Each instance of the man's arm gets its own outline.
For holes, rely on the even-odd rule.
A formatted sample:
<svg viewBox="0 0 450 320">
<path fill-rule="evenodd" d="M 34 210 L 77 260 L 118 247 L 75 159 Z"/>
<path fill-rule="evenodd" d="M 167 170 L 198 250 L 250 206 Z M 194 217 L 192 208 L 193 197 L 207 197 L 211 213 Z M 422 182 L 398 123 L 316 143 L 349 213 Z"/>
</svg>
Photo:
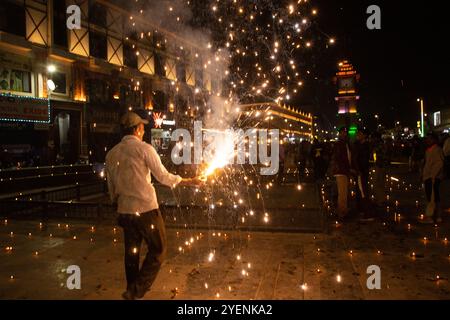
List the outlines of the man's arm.
<svg viewBox="0 0 450 320">
<path fill-rule="evenodd" d="M 153 146 L 149 145 L 150 144 L 145 144 L 146 148 L 144 157 L 146 165 L 157 180 L 162 184 L 173 188 L 177 186 L 183 180 L 180 176 L 169 173 L 162 163 L 160 158 Z"/>
<path fill-rule="evenodd" d="M 111 162 L 109 158 L 108 156 L 106 159 L 106 168 L 105 168 L 107 183 L 110 199 L 114 205 L 117 201 L 118 196 L 117 195 L 115 191 L 114 180 L 115 178 L 114 171 L 111 167 Z"/>
</svg>

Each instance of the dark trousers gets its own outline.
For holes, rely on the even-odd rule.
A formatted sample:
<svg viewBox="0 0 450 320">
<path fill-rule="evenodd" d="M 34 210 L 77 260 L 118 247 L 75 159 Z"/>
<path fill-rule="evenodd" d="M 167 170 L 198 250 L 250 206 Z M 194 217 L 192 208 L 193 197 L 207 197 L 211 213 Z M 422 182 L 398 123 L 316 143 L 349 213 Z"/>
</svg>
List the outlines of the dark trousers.
<svg viewBox="0 0 450 320">
<path fill-rule="evenodd" d="M 314 166 L 314 176 L 316 181 L 324 179 L 327 171 L 327 169 L 325 161 L 323 158 L 314 158 L 313 162 Z"/>
<path fill-rule="evenodd" d="M 431 201 L 431 197 L 433 189 L 434 189 L 434 202 L 436 203 L 440 203 L 440 192 L 439 192 L 441 180 L 439 179 L 435 179 L 434 183 L 434 187 L 433 184 L 431 177 L 430 179 L 425 180 L 424 185 L 425 185 L 425 189 L 427 200 L 429 203 Z"/>
<path fill-rule="evenodd" d="M 362 212 L 366 214 L 372 213 L 371 210 L 371 202 L 369 192 L 369 174 L 368 172 L 364 172 L 357 176 L 357 178 L 356 199 L 358 211 Z"/>
<path fill-rule="evenodd" d="M 134 292 L 136 296 L 141 297 L 149 290 L 155 279 L 162 263 L 165 257 L 167 244 L 165 227 L 163 219 L 159 210 L 153 210 L 145 213 L 141 213 L 139 216 L 132 214 L 120 214 L 118 220 L 119 225 L 123 228 L 124 234 L 125 256 L 125 267 L 127 283 L 127 290 Z M 140 268 L 140 249 L 143 239 L 147 246 L 147 254 Z"/>
</svg>

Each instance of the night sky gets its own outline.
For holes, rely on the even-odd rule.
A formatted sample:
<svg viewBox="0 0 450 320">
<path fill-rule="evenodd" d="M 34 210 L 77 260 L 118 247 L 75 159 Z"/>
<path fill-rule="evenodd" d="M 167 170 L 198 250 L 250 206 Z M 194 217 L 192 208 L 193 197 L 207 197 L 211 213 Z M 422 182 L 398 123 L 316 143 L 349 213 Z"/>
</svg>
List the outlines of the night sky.
<svg viewBox="0 0 450 320">
<path fill-rule="evenodd" d="M 337 41 L 335 49 L 321 58 L 320 74 L 323 81 L 318 81 L 317 88 L 313 92 L 324 95 L 319 98 L 321 110 L 332 122 L 335 118 L 336 108 L 330 95 L 330 84 L 326 79 L 333 76 L 336 71 L 338 61 L 345 58 L 351 62 L 361 74 L 359 111 L 363 119 L 369 119 L 374 122 L 373 114 L 378 113 L 386 127 L 392 127 L 397 120 L 406 126 L 414 126 L 419 118 L 419 103 L 415 100 L 419 97 L 424 97 L 426 112 L 430 112 L 442 106 L 450 106 L 450 60 L 450 55 L 447 46 L 450 23 L 443 2 L 439 1 L 417 3 L 409 1 L 388 0 L 382 1 L 348 0 L 315 0 L 320 13 L 317 23 L 323 31 L 336 37 Z M 371 3 L 381 7 L 381 30 L 369 30 L 366 26 L 367 17 L 366 10 Z M 305 93 L 304 102 L 309 103 L 312 96 Z"/>
</svg>

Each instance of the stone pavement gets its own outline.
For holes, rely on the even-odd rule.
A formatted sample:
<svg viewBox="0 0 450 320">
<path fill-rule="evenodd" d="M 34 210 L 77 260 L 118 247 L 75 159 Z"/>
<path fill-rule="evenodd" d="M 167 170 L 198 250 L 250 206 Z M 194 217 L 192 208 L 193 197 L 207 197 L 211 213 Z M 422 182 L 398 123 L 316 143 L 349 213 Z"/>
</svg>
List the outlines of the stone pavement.
<svg viewBox="0 0 450 320">
<path fill-rule="evenodd" d="M 264 232 L 237 230 L 202 229 L 189 226 L 168 228 L 168 257 L 146 299 L 376 299 L 450 299 L 450 250 L 448 239 L 450 235 L 449 212 L 445 212 L 444 223 L 438 226 L 419 225 L 416 218 L 423 210 L 423 192 L 411 182 L 410 177 L 398 173 L 399 182 L 391 179 L 387 186 L 389 201 L 380 211 L 380 220 L 364 224 L 354 221 L 341 225 L 330 221 L 330 233 Z M 0 220 L 0 299 L 120 299 L 125 286 L 123 263 L 123 247 L 121 229 L 110 222 L 104 221 L 96 225 L 68 219 L 53 220 L 41 225 L 39 221 L 9 220 Z M 81 269 L 81 290 L 70 290 L 65 286 L 68 275 L 64 270 L 70 265 L 78 265 Z M 366 283 L 368 278 L 367 269 L 372 264 L 381 268 L 381 290 L 369 290 Z"/>
<path fill-rule="evenodd" d="M 169 254 L 151 291 L 146 295 L 146 299 L 362 299 L 450 299 L 450 263 L 448 243 L 441 232 L 433 227 L 409 229 L 405 226 L 377 224 L 373 225 L 352 224 L 347 226 L 339 226 L 330 234 L 311 234 L 225 231 L 225 232 L 168 229 Z M 0 239 L 2 246 L 0 276 L 0 299 L 119 299 L 125 285 L 122 258 L 123 252 L 121 230 L 109 225 L 91 226 L 85 223 L 51 224 L 41 229 L 38 222 L 2 221 Z M 81 290 L 68 290 L 65 285 L 68 275 L 63 270 L 70 265 L 78 265 L 81 269 Z M 369 265 L 378 265 L 381 269 L 382 290 L 368 290 L 366 285 L 367 277 L 366 270 Z M 422 237 L 423 233 L 428 235 L 426 242 Z"/>
</svg>

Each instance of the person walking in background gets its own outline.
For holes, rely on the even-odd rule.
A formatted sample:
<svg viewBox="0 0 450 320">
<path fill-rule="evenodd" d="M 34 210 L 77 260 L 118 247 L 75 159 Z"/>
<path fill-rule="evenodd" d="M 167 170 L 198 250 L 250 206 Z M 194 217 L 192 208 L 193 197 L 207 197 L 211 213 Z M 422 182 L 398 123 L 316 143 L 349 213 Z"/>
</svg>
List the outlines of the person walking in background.
<svg viewBox="0 0 450 320">
<path fill-rule="evenodd" d="M 445 179 L 450 179 L 450 137 L 447 133 L 443 139 L 443 145 L 444 163 L 444 167 Z"/>
<path fill-rule="evenodd" d="M 441 184 L 441 188 L 442 194 L 446 195 L 450 195 L 450 135 L 446 134 L 443 139 L 444 166 L 444 178 Z M 441 200 L 442 211 L 443 210 L 450 211 L 450 197 L 446 197 L 444 196 Z"/>
<path fill-rule="evenodd" d="M 357 179 L 356 197 L 357 203 L 357 209 L 361 215 L 360 220 L 363 221 L 374 221 L 374 216 L 371 204 L 369 190 L 369 176 L 371 151 L 371 147 L 368 140 L 368 134 L 367 130 L 361 129 L 358 130 L 356 140 L 353 146 L 352 159 L 354 168 L 355 168 Z"/>
<path fill-rule="evenodd" d="M 385 186 L 386 172 L 386 168 L 388 165 L 388 154 L 387 147 L 382 138 L 380 133 L 378 132 L 373 135 L 374 141 L 373 141 L 375 169 L 374 186 L 374 192 L 376 204 L 380 206 L 384 205 L 386 198 Z"/>
<path fill-rule="evenodd" d="M 327 169 L 325 158 L 325 149 L 322 143 L 319 142 L 318 139 L 314 139 L 313 146 L 312 144 L 311 151 L 311 157 L 313 166 L 314 174 L 315 181 L 318 182 L 323 181 L 325 178 L 326 173 Z"/>
<path fill-rule="evenodd" d="M 422 162 L 424 157 L 424 153 L 422 141 L 415 135 L 412 140 L 411 143 L 410 165 L 410 172 L 414 172 L 420 168 L 422 167 Z"/>
<path fill-rule="evenodd" d="M 438 139 L 436 135 L 431 134 L 426 137 L 426 145 L 427 147 L 425 155 L 425 164 L 423 169 L 422 178 L 425 189 L 427 201 L 428 202 L 424 219 L 419 221 L 423 223 L 438 223 L 442 222 L 442 209 L 440 203 L 440 184 L 443 177 L 444 155 L 442 149 L 438 144 Z"/>
<path fill-rule="evenodd" d="M 343 219 L 347 217 L 348 213 L 348 196 L 349 180 L 351 172 L 351 152 L 350 147 L 348 141 L 347 129 L 344 127 L 339 130 L 339 136 L 337 141 L 334 147 L 332 161 L 332 173 L 336 180 L 338 195 L 337 214 L 339 219 Z"/>
</svg>

